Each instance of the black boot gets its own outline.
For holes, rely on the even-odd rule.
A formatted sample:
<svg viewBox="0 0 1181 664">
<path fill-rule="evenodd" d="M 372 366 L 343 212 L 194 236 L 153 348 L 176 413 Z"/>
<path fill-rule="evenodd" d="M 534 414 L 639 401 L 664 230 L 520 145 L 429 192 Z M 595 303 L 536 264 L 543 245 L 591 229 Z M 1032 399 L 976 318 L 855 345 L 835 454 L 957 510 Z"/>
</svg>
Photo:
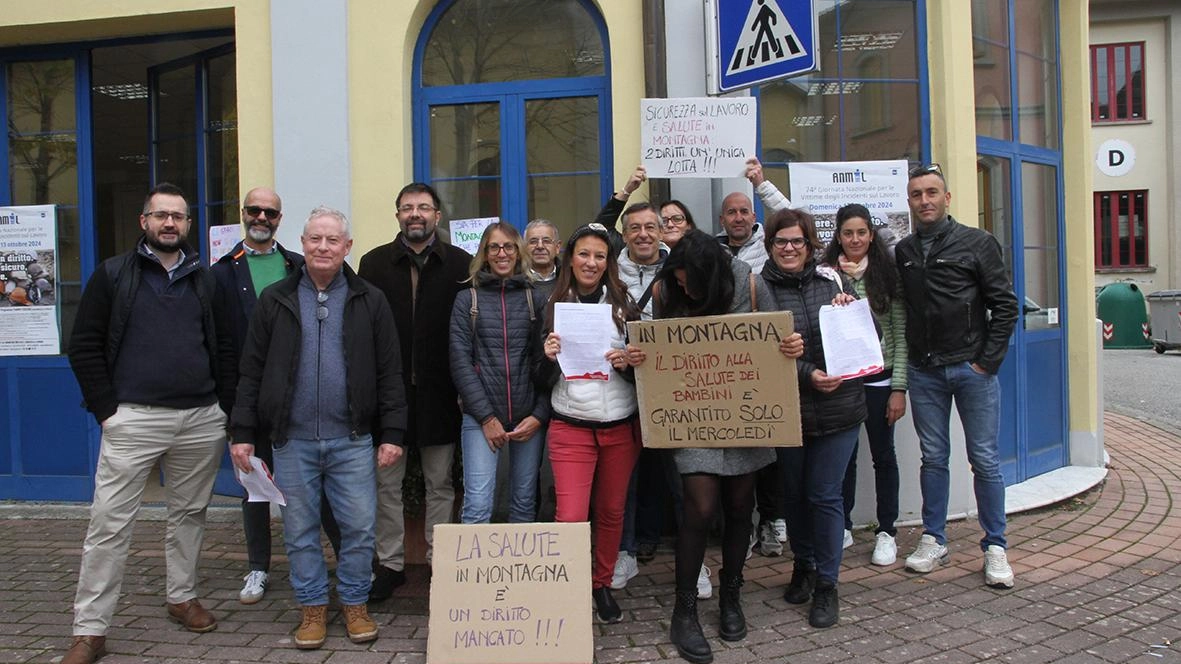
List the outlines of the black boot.
<svg viewBox="0 0 1181 664">
<path fill-rule="evenodd" d="M 592 594 L 598 618 L 601 622 L 609 624 L 614 623 L 619 623 L 622 619 L 622 611 L 614 599 L 610 587 L 604 586 L 604 587 L 593 589 Z"/>
<path fill-rule="evenodd" d="M 737 641 L 745 638 L 747 634 L 747 628 L 741 604 L 740 591 L 744 581 L 741 574 L 730 576 L 724 570 L 720 576 L 721 582 L 719 593 L 720 625 L 719 632 L 722 639 L 728 641 Z"/>
<path fill-rule="evenodd" d="M 811 599 L 816 582 L 817 573 L 815 568 L 798 562 L 793 567 L 793 573 L 789 584 L 784 593 L 784 601 L 793 604 L 805 604 Z"/>
<path fill-rule="evenodd" d="M 839 618 L 839 603 L 836 585 L 825 581 L 818 581 L 813 596 L 813 602 L 809 614 L 809 625 L 818 628 L 826 628 L 835 625 Z"/>
<path fill-rule="evenodd" d="M 375 562 L 373 566 L 375 577 L 372 583 L 368 601 L 373 603 L 384 601 L 391 596 L 395 588 L 405 584 L 406 580 L 405 572 L 401 570 L 394 570 L 380 565 Z"/>
<path fill-rule="evenodd" d="M 713 661 L 712 651 L 702 632 L 697 613 L 697 599 L 695 590 L 676 592 L 676 601 L 670 625 L 670 640 L 682 658 L 693 664 L 708 664 Z"/>
</svg>

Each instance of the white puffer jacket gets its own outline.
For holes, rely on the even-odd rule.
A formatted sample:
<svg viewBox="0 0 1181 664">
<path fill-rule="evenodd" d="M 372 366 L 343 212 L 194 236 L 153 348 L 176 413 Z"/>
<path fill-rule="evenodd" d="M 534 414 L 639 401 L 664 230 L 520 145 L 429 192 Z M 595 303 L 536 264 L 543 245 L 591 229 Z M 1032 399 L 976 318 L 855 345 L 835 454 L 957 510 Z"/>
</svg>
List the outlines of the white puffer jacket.
<svg viewBox="0 0 1181 664">
<path fill-rule="evenodd" d="M 630 257 L 627 247 L 620 253 L 618 265 L 620 278 L 626 286 L 629 294 L 638 305 L 644 294 L 661 268 L 669 252 L 669 248 L 661 242 L 659 248 L 659 259 L 657 263 L 650 265 L 637 264 Z M 652 320 L 652 307 L 651 296 L 641 312 L 642 320 Z"/>
<path fill-rule="evenodd" d="M 564 375 L 559 377 L 551 392 L 551 408 L 553 415 L 591 422 L 614 422 L 627 419 L 637 412 L 638 406 L 634 384 L 626 379 L 617 371 L 611 369 L 608 380 L 582 380 L 566 381 Z M 626 344 L 623 335 L 614 328 L 610 344 L 614 348 L 621 348 Z M 605 295 L 599 302 L 605 302 Z"/>
</svg>

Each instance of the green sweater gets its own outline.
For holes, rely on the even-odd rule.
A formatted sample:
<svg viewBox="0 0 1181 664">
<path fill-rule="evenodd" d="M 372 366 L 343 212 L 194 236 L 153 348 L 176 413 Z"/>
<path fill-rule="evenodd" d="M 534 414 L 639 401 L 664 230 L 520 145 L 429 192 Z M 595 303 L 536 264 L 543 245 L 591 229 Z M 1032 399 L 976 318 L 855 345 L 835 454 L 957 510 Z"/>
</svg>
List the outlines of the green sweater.
<svg viewBox="0 0 1181 664">
<path fill-rule="evenodd" d="M 871 307 L 874 318 L 882 330 L 881 344 L 884 366 L 892 369 L 891 390 L 907 391 L 908 386 L 907 372 L 908 350 L 905 333 L 906 321 L 905 305 L 900 289 L 894 296 L 887 316 L 880 315 Z M 846 274 L 844 275 L 852 282 L 859 298 L 866 298 L 866 287 L 863 279 L 854 279 Z"/>
<path fill-rule="evenodd" d="M 257 298 L 264 288 L 286 277 L 286 262 L 283 253 L 276 251 L 269 254 L 261 255 L 252 254 L 247 256 L 247 263 Z"/>
</svg>

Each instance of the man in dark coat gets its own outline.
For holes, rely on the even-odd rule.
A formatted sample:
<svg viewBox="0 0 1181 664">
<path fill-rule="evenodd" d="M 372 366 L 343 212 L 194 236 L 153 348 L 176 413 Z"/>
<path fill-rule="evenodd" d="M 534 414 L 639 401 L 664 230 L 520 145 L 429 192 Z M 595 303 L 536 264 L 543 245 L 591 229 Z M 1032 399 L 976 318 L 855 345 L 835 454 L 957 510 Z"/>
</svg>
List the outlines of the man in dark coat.
<svg viewBox="0 0 1181 664">
<path fill-rule="evenodd" d="M 272 189 L 257 186 L 246 193 L 241 212 L 242 223 L 246 237 L 210 268 L 217 282 L 217 300 L 230 321 L 234 344 L 236 366 L 246 340 L 249 322 L 259 296 L 265 288 L 302 268 L 304 261 L 302 255 L 287 249 L 277 242 L 275 235 L 283 218 L 281 198 Z M 252 604 L 261 600 L 268 586 L 271 555 L 271 508 L 269 502 L 250 502 L 244 498 L 242 504 L 244 534 L 247 547 L 249 569 L 239 596 L 242 604 Z M 327 500 L 322 500 L 322 523 L 335 551 L 339 552 L 340 533 Z M 256 444 L 255 455 L 273 469 L 272 449 L 265 439 Z"/>
<path fill-rule="evenodd" d="M 451 521 L 454 507 L 454 490 L 452 484 L 452 460 L 460 432 L 461 416 L 449 364 L 449 329 L 452 306 L 457 292 L 464 288 L 472 255 L 443 241 L 436 232 L 441 215 L 441 202 L 436 192 L 428 184 L 414 183 L 404 186 L 395 200 L 400 231 L 393 241 L 369 251 L 361 258 L 358 274 L 384 292 L 393 311 L 402 353 L 403 376 L 409 408 L 405 444 L 416 449 L 421 463 L 425 489 L 425 528 L 428 564 L 433 552 L 433 527 Z M 388 599 L 394 588 L 405 582 L 404 529 L 402 486 L 407 463 L 404 459 L 390 467 L 378 469 L 377 537 L 375 575 L 369 601 Z"/>
</svg>

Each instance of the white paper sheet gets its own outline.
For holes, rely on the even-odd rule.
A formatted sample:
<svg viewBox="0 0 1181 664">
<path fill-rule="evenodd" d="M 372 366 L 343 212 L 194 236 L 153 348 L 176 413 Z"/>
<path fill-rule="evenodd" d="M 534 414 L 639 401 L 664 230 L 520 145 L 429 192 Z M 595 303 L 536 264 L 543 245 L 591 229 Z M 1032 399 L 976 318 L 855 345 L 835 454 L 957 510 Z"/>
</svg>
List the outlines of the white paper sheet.
<svg viewBox="0 0 1181 664">
<path fill-rule="evenodd" d="M 235 466 L 235 474 L 238 482 L 248 491 L 248 502 L 270 502 L 285 506 L 286 502 L 282 493 L 274 483 L 270 472 L 265 463 L 257 457 L 251 455 L 250 460 L 254 472 L 246 474 Z"/>
<path fill-rule="evenodd" d="M 875 374 L 883 369 L 883 358 L 877 333 L 867 299 L 861 299 L 844 306 L 823 306 L 820 310 L 820 324 L 827 373 L 831 376 L 839 376 L 846 379 Z"/>
<path fill-rule="evenodd" d="M 610 340 L 616 335 L 611 305 L 604 303 L 597 304 L 567 303 L 555 303 L 554 314 L 554 330 L 560 337 L 561 350 L 556 357 L 566 380 L 608 380 L 612 368 L 604 356 L 611 348 Z"/>
</svg>

